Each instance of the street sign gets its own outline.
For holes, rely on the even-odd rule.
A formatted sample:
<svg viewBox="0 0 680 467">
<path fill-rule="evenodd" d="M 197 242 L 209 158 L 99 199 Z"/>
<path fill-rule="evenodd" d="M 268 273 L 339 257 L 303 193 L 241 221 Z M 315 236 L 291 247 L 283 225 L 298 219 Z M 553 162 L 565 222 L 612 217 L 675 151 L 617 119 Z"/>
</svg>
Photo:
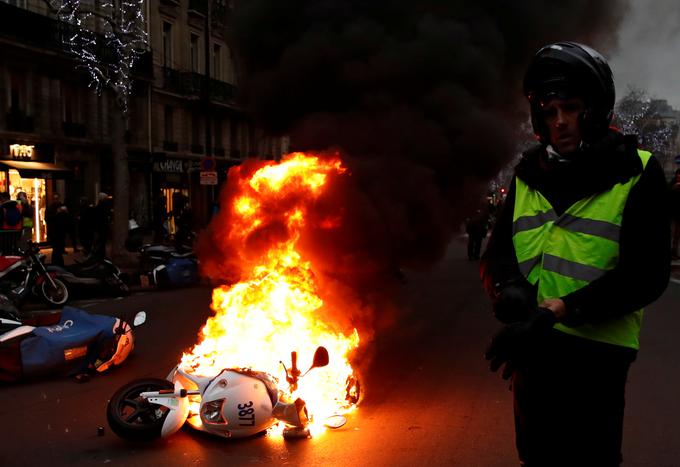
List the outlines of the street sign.
<svg viewBox="0 0 680 467">
<path fill-rule="evenodd" d="M 204 157 L 201 161 L 200 166 L 200 170 L 206 172 L 212 172 L 216 170 L 216 162 L 214 157 Z"/>
<path fill-rule="evenodd" d="M 200 184 L 203 185 L 217 185 L 218 183 L 218 179 L 217 172 L 215 171 L 201 171 L 200 174 Z"/>
</svg>

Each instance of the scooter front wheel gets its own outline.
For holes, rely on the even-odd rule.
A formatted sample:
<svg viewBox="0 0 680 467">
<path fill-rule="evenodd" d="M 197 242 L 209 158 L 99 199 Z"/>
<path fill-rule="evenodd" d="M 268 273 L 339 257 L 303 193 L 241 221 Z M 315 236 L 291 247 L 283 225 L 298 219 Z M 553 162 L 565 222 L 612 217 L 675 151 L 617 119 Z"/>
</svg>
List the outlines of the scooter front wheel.
<svg viewBox="0 0 680 467">
<path fill-rule="evenodd" d="M 52 278 L 54 286 L 48 281 L 43 281 L 40 287 L 40 291 L 43 299 L 49 304 L 55 306 L 60 306 L 66 303 L 69 297 L 69 292 L 65 284 L 60 280 L 56 278 Z"/>
<path fill-rule="evenodd" d="M 147 378 L 133 381 L 123 386 L 114 393 L 107 405 L 106 413 L 108 423 L 113 432 L 121 438 L 132 441 L 150 441 L 160 438 L 163 424 L 169 413 L 169 408 L 151 403 L 146 399 L 140 396 L 141 392 L 146 392 L 173 389 L 173 384 L 166 380 L 154 378 Z"/>
</svg>

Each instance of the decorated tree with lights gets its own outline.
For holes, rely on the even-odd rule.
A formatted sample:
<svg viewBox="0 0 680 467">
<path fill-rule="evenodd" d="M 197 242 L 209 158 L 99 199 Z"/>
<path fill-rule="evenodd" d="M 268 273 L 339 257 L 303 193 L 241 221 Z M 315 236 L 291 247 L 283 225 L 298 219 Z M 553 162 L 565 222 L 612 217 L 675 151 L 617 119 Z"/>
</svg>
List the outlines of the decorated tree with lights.
<svg viewBox="0 0 680 467">
<path fill-rule="evenodd" d="M 653 152 L 663 166 L 672 155 L 673 143 L 677 135 L 678 129 L 677 120 L 666 118 L 658 107 L 654 105 L 655 101 L 649 98 L 644 90 L 634 87 L 629 87 L 626 94 L 620 99 L 616 106 L 614 123 L 625 134 L 637 134 L 642 147 Z"/>
<path fill-rule="evenodd" d="M 144 0 L 44 0 L 50 10 L 62 23 L 62 43 L 77 59 L 78 67 L 84 69 L 91 78 L 91 85 L 98 94 L 107 93 L 114 103 L 110 107 L 111 136 L 114 171 L 114 211 L 112 249 L 112 256 L 123 255 L 128 226 L 130 180 L 125 135 L 127 124 L 129 99 L 133 83 L 132 70 L 136 59 L 148 49 L 144 15 Z"/>
</svg>

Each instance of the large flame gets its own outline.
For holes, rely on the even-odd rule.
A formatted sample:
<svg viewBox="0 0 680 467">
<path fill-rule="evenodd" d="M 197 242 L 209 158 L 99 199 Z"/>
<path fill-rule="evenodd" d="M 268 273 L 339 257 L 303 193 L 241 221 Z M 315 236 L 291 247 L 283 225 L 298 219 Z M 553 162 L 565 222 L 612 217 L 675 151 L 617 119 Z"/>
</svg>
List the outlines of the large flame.
<svg viewBox="0 0 680 467">
<path fill-rule="evenodd" d="M 269 163 L 247 177 L 238 177 L 239 186 L 230 199 L 230 219 L 228 232 L 224 232 L 224 241 L 246 245 L 248 237 L 257 233 L 258 227 L 268 225 L 272 205 L 294 192 L 296 203 L 286 203 L 286 212 L 275 212 L 276 216 L 284 220 L 286 235 L 279 237 L 254 259 L 250 256 L 243 280 L 236 284 L 217 288 L 213 290 L 212 308 L 215 313 L 201 330 L 201 340 L 190 352 L 183 355 L 181 364 L 184 369 L 200 375 L 215 375 L 222 369 L 243 367 L 272 374 L 279 379 L 281 389 L 286 389 L 286 374 L 280 362 L 284 361 L 290 369 L 292 351 L 297 352 L 299 369 L 303 372 L 310 367 L 315 348 L 325 346 L 330 356 L 329 366 L 311 372 L 301 380 L 298 388 L 292 396 L 301 396 L 318 421 L 327 416 L 348 411 L 350 407 L 346 400 L 346 383 L 354 374 L 348 359 L 350 352 L 360 344 L 356 329 L 347 336 L 339 331 L 333 323 L 320 320 L 319 313 L 325 305 L 318 292 L 313 265 L 302 258 L 296 247 L 310 206 L 323 191 L 329 175 L 337 176 L 347 172 L 338 158 L 323 158 L 302 153 L 293 153 L 283 158 L 282 163 Z"/>
</svg>

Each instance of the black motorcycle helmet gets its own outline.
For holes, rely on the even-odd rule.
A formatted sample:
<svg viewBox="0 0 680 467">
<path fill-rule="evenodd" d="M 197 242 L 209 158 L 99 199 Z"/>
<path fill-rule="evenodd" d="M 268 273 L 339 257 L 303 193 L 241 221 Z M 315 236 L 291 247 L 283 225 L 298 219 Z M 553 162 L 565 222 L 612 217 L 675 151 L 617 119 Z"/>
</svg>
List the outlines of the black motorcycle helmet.
<svg viewBox="0 0 680 467">
<path fill-rule="evenodd" d="M 532 123 L 534 132 L 543 144 L 549 144 L 549 134 L 541 110 L 541 104 L 553 97 L 563 98 L 580 97 L 585 100 L 586 110 L 581 117 L 581 130 L 584 144 L 592 143 L 604 137 L 612 119 L 615 100 L 615 89 L 611 70 L 606 60 L 600 53 L 585 45 L 573 42 L 558 42 L 543 47 L 535 55 L 524 76 L 524 93 L 530 103 Z"/>
</svg>

